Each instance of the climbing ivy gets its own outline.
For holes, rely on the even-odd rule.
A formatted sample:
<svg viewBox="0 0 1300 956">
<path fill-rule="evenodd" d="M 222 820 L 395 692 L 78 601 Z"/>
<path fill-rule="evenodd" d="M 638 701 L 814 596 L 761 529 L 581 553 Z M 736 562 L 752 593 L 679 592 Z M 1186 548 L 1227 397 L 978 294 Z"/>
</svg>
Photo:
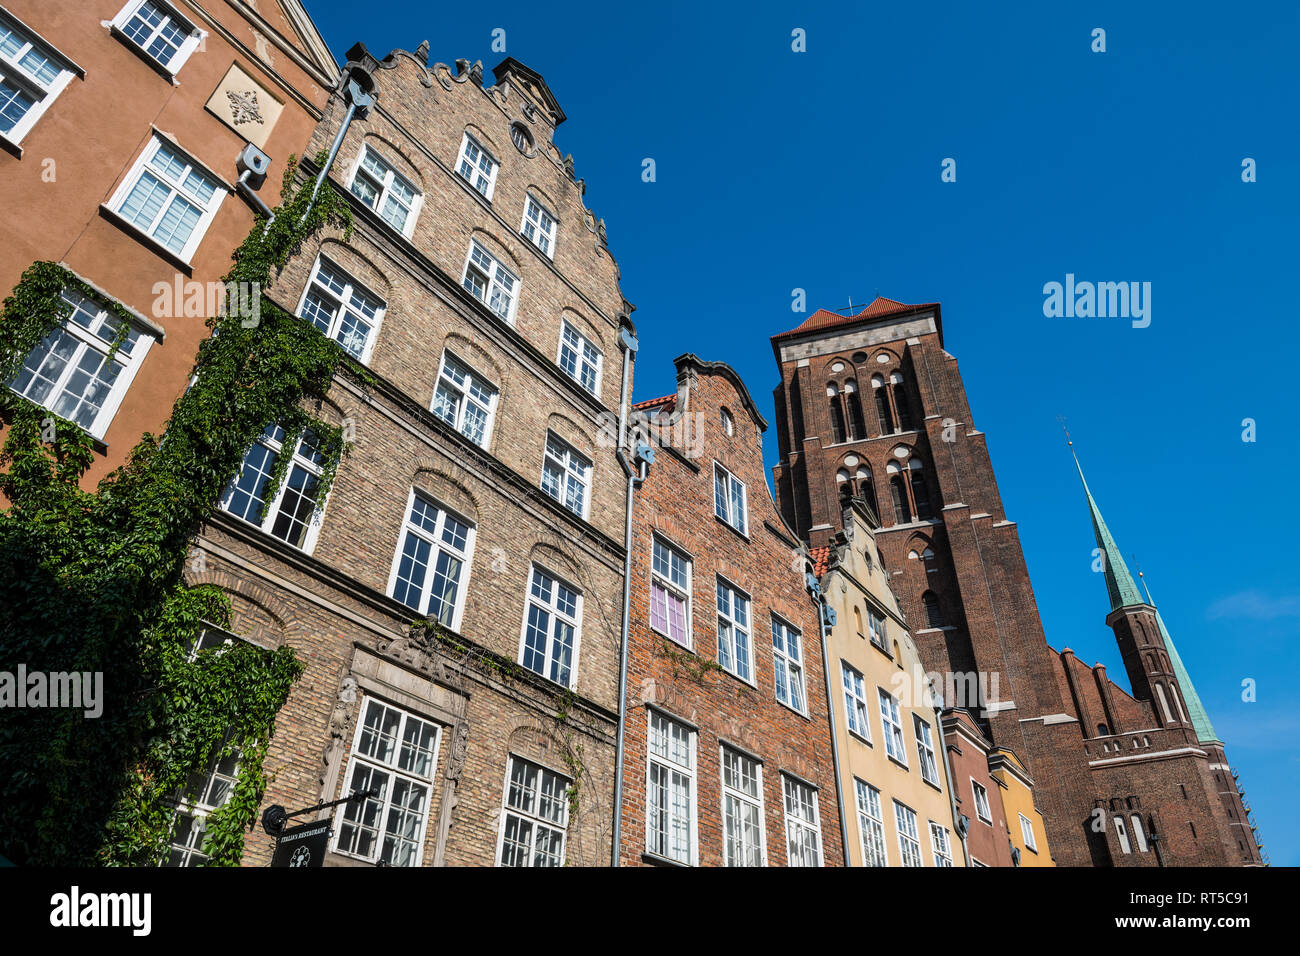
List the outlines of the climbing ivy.
<svg viewBox="0 0 1300 956">
<path fill-rule="evenodd" d="M 174 406 L 163 436 L 145 435 L 121 467 L 88 492 L 80 484 L 94 457 L 94 442 L 84 431 L 0 386 L 0 418 L 8 428 L 0 454 L 0 489 L 8 504 L 0 512 L 0 671 L 102 673 L 103 715 L 92 720 L 79 709 L 8 709 L 0 729 L 0 854 L 22 865 L 150 865 L 163 858 L 174 818 L 174 802 L 193 774 L 206 774 L 215 761 L 237 754 L 240 766 L 230 799 L 207 819 L 203 849 L 212 865 L 237 865 L 267 783 L 263 765 L 277 714 L 303 667 L 287 647 L 271 651 L 243 641 L 192 653 L 205 625 L 229 626 L 230 601 L 213 585 L 186 586 L 182 577 L 191 544 L 240 466 L 245 451 L 272 422 L 286 429 L 286 452 L 279 456 L 277 483 L 282 481 L 291 441 L 311 430 L 326 461 L 318 499 L 322 501 L 345 447 L 341 429 L 313 419 L 307 409 L 322 399 L 345 354 L 337 344 L 261 295 L 259 320 L 247 323 L 234 311 L 207 320 L 214 333 L 200 346 L 191 386 Z M 296 165 L 290 162 L 279 207 L 269 224 L 261 218 L 236 252 L 226 283 L 246 283 L 260 295 L 306 238 L 324 227 L 352 229 L 343 198 L 328 187 L 311 203 L 310 189 L 296 188 Z M 27 270 L 0 311 L 0 375 L 10 382 L 29 352 L 70 314 L 59 293 L 67 287 L 93 296 L 122 319 L 117 345 L 131 316 L 55 263 L 37 263 Z"/>
</svg>

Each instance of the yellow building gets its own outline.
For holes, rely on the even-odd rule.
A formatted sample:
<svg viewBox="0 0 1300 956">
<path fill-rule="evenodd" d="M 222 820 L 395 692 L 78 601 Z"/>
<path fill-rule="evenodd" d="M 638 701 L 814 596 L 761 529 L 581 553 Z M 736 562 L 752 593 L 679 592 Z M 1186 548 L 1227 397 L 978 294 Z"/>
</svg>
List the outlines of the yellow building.
<svg viewBox="0 0 1300 956">
<path fill-rule="evenodd" d="M 837 754 L 849 865 L 968 866 L 964 845 L 955 827 L 941 722 L 920 658 L 893 593 L 874 538 L 875 518 L 866 507 L 856 502 L 849 507 L 845 530 L 831 547 L 812 549 L 812 557 L 825 605 L 835 618 L 825 644 L 828 686 L 832 689 L 832 724 Z"/>
<path fill-rule="evenodd" d="M 1033 782 L 1026 770 L 1012 751 L 1000 748 L 990 752 L 988 764 L 991 776 L 1000 789 L 1013 855 L 1018 854 L 1018 865 L 1022 867 L 1054 866 L 1041 813 L 1035 807 L 1033 795 Z"/>
</svg>

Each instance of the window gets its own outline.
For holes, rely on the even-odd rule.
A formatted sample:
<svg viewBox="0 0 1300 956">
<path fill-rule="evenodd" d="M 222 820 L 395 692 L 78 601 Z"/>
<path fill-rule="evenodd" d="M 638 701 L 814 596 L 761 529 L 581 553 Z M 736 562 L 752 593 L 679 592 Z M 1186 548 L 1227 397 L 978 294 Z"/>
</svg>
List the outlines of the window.
<svg viewBox="0 0 1300 956">
<path fill-rule="evenodd" d="M 350 190 L 369 208 L 379 214 L 381 218 L 401 234 L 409 238 L 412 233 L 421 195 L 415 187 L 397 172 L 391 164 L 384 160 L 368 145 L 363 145 L 350 185 Z"/>
<path fill-rule="evenodd" d="M 72 308 L 68 320 L 50 333 L 27 356 L 22 367 L 9 385 L 16 393 L 87 430 L 92 436 L 102 439 L 154 339 L 133 327 L 127 329 L 110 360 L 109 353 L 122 333 L 122 320 L 97 301 L 65 288 L 60 297 Z"/>
<path fill-rule="evenodd" d="M 990 804 L 987 789 L 972 778 L 971 781 L 977 818 L 987 824 L 992 825 L 992 820 Z"/>
<path fill-rule="evenodd" d="M 369 359 L 384 309 L 383 303 L 367 291 L 332 263 L 322 257 L 318 257 L 298 311 L 299 316 L 308 321 L 329 338 L 338 342 L 352 356 L 363 363 Z"/>
<path fill-rule="evenodd" d="M 868 621 L 870 632 L 870 639 L 872 643 L 883 649 L 888 649 L 885 618 L 874 609 L 868 605 Z"/>
<path fill-rule="evenodd" d="M 822 854 L 820 842 L 820 831 L 817 795 L 815 788 L 782 773 L 786 831 L 788 849 L 787 862 L 788 866 L 815 867 L 822 865 Z"/>
<path fill-rule="evenodd" d="M 507 322 L 513 321 L 518 281 L 516 277 L 476 241 L 472 241 L 466 264 L 462 285 L 474 296 L 490 308 L 498 317 Z"/>
<path fill-rule="evenodd" d="M 880 793 L 877 789 L 855 778 L 856 801 L 864 862 L 864 866 L 883 867 L 888 866 Z"/>
<path fill-rule="evenodd" d="M 720 411 L 721 422 L 725 434 L 729 437 L 733 436 L 734 432 L 734 421 L 730 412 L 725 408 Z"/>
<path fill-rule="evenodd" d="M 200 43 L 203 33 L 182 17 L 172 5 L 164 0 L 130 0 L 114 20 L 112 26 L 123 36 L 170 74 L 175 75 Z"/>
<path fill-rule="evenodd" d="M 830 384 L 827 388 L 829 407 L 829 413 L 832 432 L 832 444 L 838 444 L 846 441 L 846 428 L 843 409 L 836 384 Z"/>
<path fill-rule="evenodd" d="M 224 510 L 256 525 L 276 537 L 309 553 L 319 529 L 319 513 L 316 500 L 324 458 L 318 447 L 318 437 L 307 429 L 295 446 L 286 475 L 272 501 L 265 502 L 266 492 L 278 457 L 283 451 L 284 431 L 279 425 L 271 425 L 246 453 L 240 473 L 228 487 L 221 503 Z"/>
<path fill-rule="evenodd" d="M 922 777 L 925 781 L 939 787 L 940 783 L 935 751 L 933 745 L 930 726 L 917 715 L 913 713 L 914 727 Z"/>
<path fill-rule="evenodd" d="M 913 810 L 894 799 L 893 805 L 898 837 L 902 867 L 919 867 L 923 866 L 916 815 Z"/>
<path fill-rule="evenodd" d="M 227 192 L 218 181 L 172 144 L 156 133 L 110 201 L 108 208 L 120 218 L 186 263 L 190 261 Z"/>
<path fill-rule="evenodd" d="M 690 620 L 691 561 L 680 552 L 655 537 L 652 544 L 652 567 L 650 605 L 650 622 L 652 629 L 687 647 L 692 647 Z"/>
<path fill-rule="evenodd" d="M 562 324 L 558 359 L 558 363 L 568 375 L 580 384 L 593 395 L 598 395 L 602 356 L 600 351 L 586 338 L 579 333 L 566 319 Z"/>
<path fill-rule="evenodd" d="M 474 534 L 473 526 L 443 509 L 419 492 L 412 489 L 399 546 L 390 575 L 389 594 L 402 603 L 454 631 L 459 630 Z"/>
<path fill-rule="evenodd" d="M 79 71 L 51 48 L 40 42 L 34 34 L 4 12 L 0 10 L 0 134 L 14 143 L 19 143 L 53 101 Z"/>
<path fill-rule="evenodd" d="M 529 669 L 564 687 L 573 687 L 581 617 L 581 593 L 534 565 L 532 569 L 521 644 L 521 663 Z"/>
<path fill-rule="evenodd" d="M 904 765 L 907 763 L 905 751 L 903 726 L 901 720 L 899 705 L 897 699 L 882 689 L 878 689 L 879 699 L 886 750 L 888 755 Z"/>
<path fill-rule="evenodd" d="M 715 463 L 715 515 L 743 534 L 747 534 L 746 489 L 742 482 L 719 464 Z"/>
<path fill-rule="evenodd" d="M 647 760 L 647 852 L 684 864 L 695 863 L 695 782 L 696 734 L 690 728 L 651 709 L 649 713 L 649 734 Z"/>
<path fill-rule="evenodd" d="M 1036 852 L 1036 843 L 1033 824 L 1031 820 L 1022 813 L 1019 816 L 1025 847 Z"/>
<path fill-rule="evenodd" d="M 928 519 L 933 517 L 929 496 L 928 488 L 924 478 L 919 469 L 911 469 L 911 478 L 912 490 L 918 518 Z"/>
<path fill-rule="evenodd" d="M 842 660 L 842 678 L 847 716 L 847 724 L 849 731 L 863 738 L 869 742 L 871 738 L 868 720 L 868 709 L 863 675 Z"/>
<path fill-rule="evenodd" d="M 344 793 L 379 787 L 379 795 L 341 805 L 335 816 L 335 850 L 342 854 L 394 866 L 420 866 L 439 740 L 439 726 L 372 698 L 363 697 L 362 718 L 358 722 Z"/>
<path fill-rule="evenodd" d="M 449 352 L 444 351 L 432 406 L 433 412 L 442 420 L 479 446 L 486 447 L 491 431 L 498 394 L 498 389 L 461 362 Z"/>
<path fill-rule="evenodd" d="M 591 462 L 552 433 L 548 432 L 544 456 L 544 463 L 541 484 L 542 490 L 579 516 L 586 518 L 591 476 Z"/>
<path fill-rule="evenodd" d="M 569 810 L 569 779 L 511 754 L 505 790 L 499 859 L 499 865 L 511 867 L 558 867 L 564 865 L 566 832 Z"/>
<path fill-rule="evenodd" d="M 532 137 L 528 130 L 521 124 L 517 122 L 512 123 L 510 133 L 512 141 L 518 150 L 525 155 L 532 149 L 533 143 Z"/>
<path fill-rule="evenodd" d="M 724 746 L 722 752 L 723 825 L 724 866 L 761 866 L 765 864 L 765 849 L 761 765 L 757 760 Z"/>
<path fill-rule="evenodd" d="M 895 513 L 895 519 L 897 524 L 906 524 L 912 522 L 910 505 L 901 475 L 895 474 L 889 478 L 890 491 Z"/>
<path fill-rule="evenodd" d="M 457 172 L 487 199 L 491 199 L 494 188 L 498 166 L 497 161 L 472 137 L 465 132 L 456 166 Z"/>
<path fill-rule="evenodd" d="M 1141 818 L 1139 814 L 1134 814 L 1130 817 L 1132 833 L 1138 852 L 1147 852 L 1148 846 L 1144 828 L 1142 824 Z"/>
<path fill-rule="evenodd" d="M 185 787 L 178 792 L 174 800 L 176 811 L 164 865 L 182 867 L 202 865 L 209 858 L 201 851 L 206 832 L 206 817 L 226 803 L 237 781 L 239 754 L 236 750 L 223 756 L 218 752 L 205 772 L 192 775 Z M 187 661 L 194 662 L 202 651 L 218 652 L 240 638 L 214 627 L 205 627 L 187 653 Z M 229 742 L 227 737 L 222 746 Z"/>
<path fill-rule="evenodd" d="M 926 623 L 928 627 L 935 628 L 943 627 L 943 616 L 937 595 L 933 592 L 927 591 L 922 595 L 923 606 L 926 617 Z"/>
<path fill-rule="evenodd" d="M 873 376 L 872 383 L 877 412 L 881 430 L 881 434 L 890 434 L 895 431 L 892 413 L 883 380 L 880 376 Z"/>
<path fill-rule="evenodd" d="M 522 234 L 550 259 L 554 257 L 556 222 L 554 217 L 529 193 L 526 198 L 524 217 L 521 227 Z"/>
<path fill-rule="evenodd" d="M 1114 819 L 1114 824 L 1122 854 L 1127 855 L 1131 853 L 1131 848 L 1126 827 L 1123 818 L 1117 815 Z M 1024 816 L 1021 814 L 1022 829 L 1026 822 Z"/>
<path fill-rule="evenodd" d="M 804 676 L 800 632 L 773 615 L 771 620 L 776 694 L 777 700 L 801 713 L 806 713 Z"/>
<path fill-rule="evenodd" d="M 930 839 L 933 853 L 934 865 L 938 867 L 953 867 L 953 862 L 949 834 L 948 830 L 934 821 L 929 821 Z"/>
<path fill-rule="evenodd" d="M 719 578 L 716 589 L 718 617 L 718 662 L 725 670 L 746 681 L 753 683 L 752 645 L 750 638 L 749 616 L 750 598 Z"/>
</svg>

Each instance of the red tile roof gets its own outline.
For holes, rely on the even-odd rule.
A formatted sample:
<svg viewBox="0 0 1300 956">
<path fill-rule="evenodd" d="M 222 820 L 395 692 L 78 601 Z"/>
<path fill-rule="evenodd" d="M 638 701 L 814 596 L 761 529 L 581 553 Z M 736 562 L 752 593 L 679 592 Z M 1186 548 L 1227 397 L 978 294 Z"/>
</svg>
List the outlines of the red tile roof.
<svg viewBox="0 0 1300 956">
<path fill-rule="evenodd" d="M 825 574 L 829 568 L 831 553 L 831 547 L 818 547 L 810 550 L 810 555 L 812 559 L 814 567 L 814 574 L 819 578 Z"/>
<path fill-rule="evenodd" d="M 841 326 L 851 325 L 861 321 L 928 308 L 937 307 L 940 303 L 906 304 L 889 298 L 878 297 L 859 313 L 852 315 L 844 315 L 824 309 L 818 310 L 798 327 L 771 337 L 775 339 Z"/>
<path fill-rule="evenodd" d="M 633 408 L 639 410 L 652 411 L 660 411 L 666 413 L 670 413 L 674 410 L 677 397 L 676 393 L 670 395 L 639 402 L 633 404 Z"/>
</svg>

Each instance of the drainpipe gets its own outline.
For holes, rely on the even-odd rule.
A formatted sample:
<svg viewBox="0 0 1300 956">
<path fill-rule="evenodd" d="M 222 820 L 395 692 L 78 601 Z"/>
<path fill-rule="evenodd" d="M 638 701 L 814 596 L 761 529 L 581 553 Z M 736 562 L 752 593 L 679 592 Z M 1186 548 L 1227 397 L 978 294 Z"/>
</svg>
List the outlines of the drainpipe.
<svg viewBox="0 0 1300 956">
<path fill-rule="evenodd" d="M 236 190 L 242 196 L 266 219 L 263 234 L 265 235 L 275 218 L 275 214 L 267 204 L 259 197 L 248 181 L 254 172 L 250 169 L 244 169 L 236 183 Z"/>
<path fill-rule="evenodd" d="M 962 842 L 964 865 L 970 868 L 971 862 L 967 841 L 967 835 L 959 825 L 959 816 L 956 806 L 952 772 L 942 724 L 942 702 L 934 704 L 934 710 L 939 742 L 944 758 L 943 764 L 949 797 L 952 820 Z"/>
<path fill-rule="evenodd" d="M 315 202 L 318 193 L 335 160 L 352 121 L 359 113 L 364 117 L 374 103 L 374 97 L 365 91 L 354 77 L 349 76 L 343 91 L 344 98 L 348 103 L 348 108 L 342 123 L 331 146 L 328 156 L 315 181 L 309 203 L 299 223 L 305 222 Z"/>
<path fill-rule="evenodd" d="M 630 370 L 633 354 L 638 350 L 638 341 L 630 326 L 620 328 L 620 343 L 623 349 L 623 370 L 619 410 L 617 459 L 625 472 L 627 483 L 625 504 L 624 573 L 620 643 L 620 662 L 618 692 L 618 715 L 614 788 L 614 815 L 611 854 L 612 867 L 620 867 L 623 781 L 626 723 L 630 620 L 630 596 L 632 565 L 634 492 L 645 480 L 654 457 L 653 448 L 646 442 L 639 442 L 630 463 L 624 450 L 627 446 L 626 434 Z"/>
<path fill-rule="evenodd" d="M 827 630 L 835 624 L 835 610 L 828 607 L 818 579 L 811 571 L 805 574 L 805 584 L 818 610 L 820 637 L 823 664 L 824 684 L 831 734 L 832 752 L 843 859 L 846 867 L 850 866 L 850 860 L 844 794 L 844 782 L 841 775 L 836 714 L 831 686 Z"/>
</svg>

